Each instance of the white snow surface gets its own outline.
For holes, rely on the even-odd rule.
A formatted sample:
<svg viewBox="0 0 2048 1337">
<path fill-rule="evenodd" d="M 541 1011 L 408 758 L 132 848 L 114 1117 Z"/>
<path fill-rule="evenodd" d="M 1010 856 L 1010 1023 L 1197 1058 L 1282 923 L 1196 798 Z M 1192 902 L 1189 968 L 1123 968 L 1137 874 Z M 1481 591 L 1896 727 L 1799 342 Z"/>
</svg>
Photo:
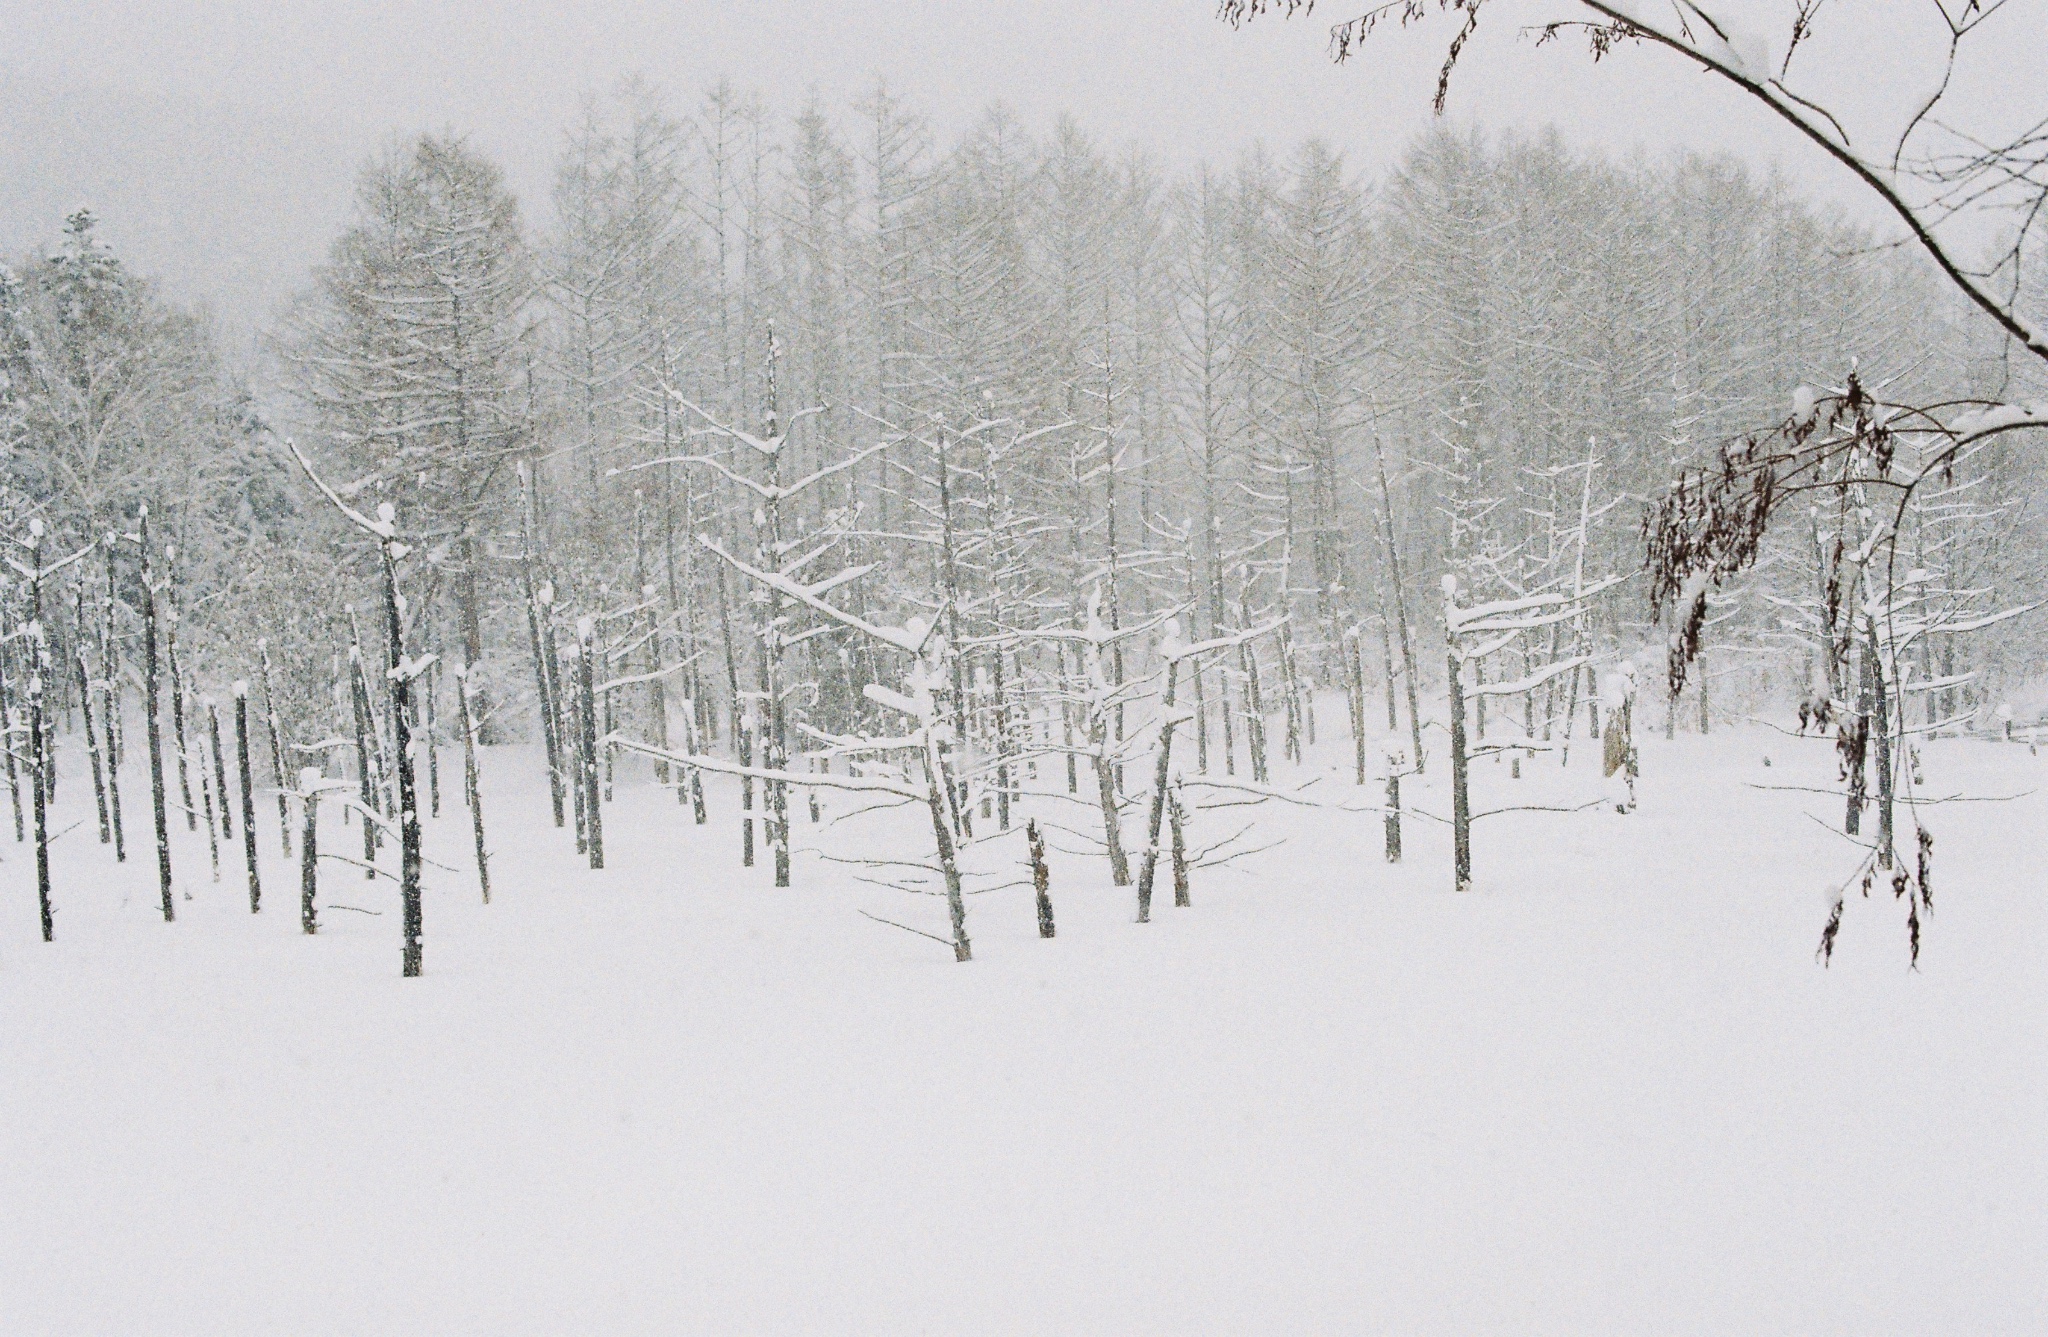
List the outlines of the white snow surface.
<svg viewBox="0 0 2048 1337">
<path fill-rule="evenodd" d="M 1918 974 L 1907 971 L 1903 911 L 1886 889 L 1850 898 L 1831 970 L 1812 959 L 1832 887 L 1861 856 L 1837 833 L 1839 797 L 1755 790 L 1750 784 L 1832 785 L 1832 743 L 1751 728 L 1668 742 L 1641 726 L 1641 811 L 1501 814 L 1476 827 L 1477 891 L 1453 893 L 1445 829 L 1410 817 L 1403 864 L 1382 863 L 1380 818 L 1274 805 L 1248 813 L 1281 845 L 1237 869 L 1197 869 L 1191 910 L 1158 901 L 1146 926 L 1098 857 L 1052 853 L 1057 939 L 1037 939 L 1029 885 L 969 898 L 975 960 L 857 916 L 858 907 L 943 934 L 944 900 L 881 890 L 800 851 L 791 890 L 739 864 L 734 780 L 707 775 L 708 827 L 625 761 L 605 821 L 607 869 L 590 872 L 551 821 L 534 751 L 488 748 L 483 764 L 494 904 L 477 903 L 457 753 L 443 753 L 442 815 L 427 824 L 429 865 L 423 978 L 402 980 L 396 893 L 342 864 L 323 872 L 321 934 L 299 934 L 296 865 L 282 862 L 269 794 L 258 804 L 266 901 L 250 915 L 235 840 L 209 883 L 204 838 L 174 823 L 178 922 L 160 920 L 143 767 L 123 770 L 130 859 L 117 867 L 87 821 L 55 846 L 56 943 L 39 941 L 31 849 L 0 839 L 0 1130 L 0 1333 L 2038 1333 L 2048 1297 L 2048 1064 L 2043 762 L 2022 745 L 1953 740 L 1923 744 L 1927 792 L 2031 795 L 1931 809 L 1937 889 Z M 1570 762 L 1474 763 L 1476 809 L 1597 794 L 1598 746 L 1578 739 Z M 915 807 L 813 827 L 795 802 L 797 846 L 929 858 Z M 1333 797 L 1352 795 L 1341 702 L 1325 701 L 1317 768 Z M 85 767 L 69 752 L 55 826 L 91 817 Z M 1403 781 L 1410 805 L 1447 812 L 1440 734 L 1427 775 Z M 360 838 L 332 804 L 322 847 L 359 858 Z M 1191 843 L 1227 833 L 1249 810 L 1195 814 Z M 1024 811 L 1084 829 L 1077 805 L 1036 801 Z M 969 851 L 998 868 L 1020 843 Z"/>
</svg>

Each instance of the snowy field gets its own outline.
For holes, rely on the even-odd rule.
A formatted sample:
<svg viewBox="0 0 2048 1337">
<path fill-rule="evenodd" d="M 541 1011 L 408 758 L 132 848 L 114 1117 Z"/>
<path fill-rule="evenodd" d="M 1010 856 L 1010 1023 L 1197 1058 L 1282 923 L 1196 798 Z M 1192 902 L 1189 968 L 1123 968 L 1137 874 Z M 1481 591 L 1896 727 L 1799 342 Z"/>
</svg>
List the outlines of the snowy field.
<svg viewBox="0 0 2048 1337">
<path fill-rule="evenodd" d="M 975 960 L 858 916 L 861 908 L 944 933 L 944 902 L 861 885 L 848 868 L 799 853 L 792 890 L 739 865 L 734 793 L 716 779 L 706 828 L 628 769 L 606 814 L 610 867 L 592 873 L 551 823 L 535 754 L 508 747 L 486 757 L 495 903 L 477 904 L 458 785 L 451 781 L 427 853 L 464 873 L 428 869 L 424 978 L 402 981 L 395 892 L 339 864 L 326 871 L 320 936 L 299 934 L 296 880 L 264 815 L 265 909 L 249 915 L 236 844 L 209 885 L 203 836 L 177 833 L 178 922 L 159 917 L 142 769 L 127 771 L 130 860 L 118 869 L 86 824 L 58 844 L 56 944 L 39 942 L 30 848 L 6 843 L 0 870 L 0 1333 L 2040 1333 L 2048 1323 L 2047 759 L 1987 741 L 1927 745 L 1926 792 L 2027 797 L 1933 809 L 1937 895 L 1917 974 L 1889 890 L 1851 900 L 1830 971 L 1813 961 L 1829 895 L 1858 852 L 1805 813 L 1839 824 L 1839 798 L 1753 790 L 1750 783 L 1831 784 L 1830 744 L 1751 730 L 1643 741 L 1642 810 L 1489 817 L 1476 832 L 1477 890 L 1452 894 L 1445 830 L 1410 818 L 1405 863 L 1384 865 L 1376 817 L 1268 808 L 1252 814 L 1278 847 L 1238 868 L 1197 870 L 1190 910 L 1163 896 L 1148 926 L 1098 858 L 1052 855 L 1058 938 L 1038 939 L 1028 887 L 970 901 Z M 1576 801 L 1595 789 L 1589 748 L 1567 770 L 1479 763 L 1475 804 Z M 797 844 L 918 855 L 928 835 L 909 815 L 796 828 Z M 86 817 L 91 793 L 72 759 L 56 825 Z M 1341 765 L 1342 708 L 1331 708 L 1319 765 Z M 1445 791 L 1409 782 L 1411 802 L 1442 812 Z M 1221 833 L 1239 813 L 1202 813 L 1195 832 Z M 1086 808 L 1034 807 L 1080 826 Z M 324 846 L 360 853 L 337 823 Z"/>
</svg>

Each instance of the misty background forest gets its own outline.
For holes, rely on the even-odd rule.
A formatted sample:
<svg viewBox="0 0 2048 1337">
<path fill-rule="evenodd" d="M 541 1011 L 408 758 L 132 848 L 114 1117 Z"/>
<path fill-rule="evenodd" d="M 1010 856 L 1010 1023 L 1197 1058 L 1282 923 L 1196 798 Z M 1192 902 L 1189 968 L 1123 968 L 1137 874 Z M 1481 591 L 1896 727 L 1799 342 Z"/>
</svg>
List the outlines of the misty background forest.
<svg viewBox="0 0 2048 1337">
<path fill-rule="evenodd" d="M 492 153 L 460 128 L 393 133 L 358 167 L 345 223 L 250 337 L 127 258 L 88 202 L 0 266 L 0 695 L 12 840 L 0 829 L 0 1002 L 32 1036 L 0 1110 L 42 1152 L 0 1175 L 2 1237 L 46 1239 L 14 1331 L 549 1331 L 573 1314 L 609 1330 L 1286 1331 L 2001 1331 L 2040 1301 L 2041 1190 L 2039 736 L 2048 725 L 2048 485 L 2040 134 L 1873 166 L 1788 89 L 1800 28 L 1771 76 L 1740 29 L 1680 0 L 1676 28 L 1631 5 L 1587 5 L 1592 46 L 1656 44 L 1763 101 L 1838 161 L 1589 146 L 1552 127 L 1435 121 L 1370 168 L 1318 136 L 1190 161 L 1131 126 L 987 109 L 942 133 L 911 86 L 784 103 L 734 79 L 683 88 L 638 73 L 593 92 L 552 140 L 552 190 L 521 199 Z M 70 1208 L 72 1172 L 148 1107 L 161 1118 Z M 250 1240 L 272 1275 L 245 1286 L 201 1239 Z M 1300 5 L 1222 4 L 1247 43 Z M 180 1242 L 109 1288 L 97 1280 L 161 1229 Z M 1872 187 L 1875 212 L 1813 182 L 1846 162 Z M 383 1290 L 331 1279 L 302 1248 L 397 1279 Z M 1115 1266 L 1101 1251 L 1123 1234 L 1159 1238 L 1166 1256 Z M 442 1188 L 394 1238 L 382 1226 L 429 1179 Z M 1369 44 L 1371 16 L 1332 34 L 1340 61 Z M 1839 1236 L 1858 1260 L 1813 1283 Z M 1501 1280 L 1467 1287 L 1475 1247 Z"/>
</svg>

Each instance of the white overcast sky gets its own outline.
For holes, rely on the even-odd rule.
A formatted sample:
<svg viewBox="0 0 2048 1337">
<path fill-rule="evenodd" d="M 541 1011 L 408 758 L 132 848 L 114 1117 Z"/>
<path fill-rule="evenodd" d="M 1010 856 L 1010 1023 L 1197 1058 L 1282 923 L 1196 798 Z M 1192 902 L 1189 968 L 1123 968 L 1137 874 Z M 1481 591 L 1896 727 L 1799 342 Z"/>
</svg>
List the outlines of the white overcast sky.
<svg viewBox="0 0 2048 1337">
<path fill-rule="evenodd" d="M 1312 134 L 1326 137 L 1369 177 L 1428 125 L 1436 69 L 1454 28 L 1446 18 L 1374 38 L 1364 58 L 1337 68 L 1325 56 L 1327 25 L 1351 4 L 1325 0 L 1310 18 L 1264 19 L 1237 33 L 1215 20 L 1213 0 L 983 0 L 706 3 L 702 0 L 379 0 L 0 0 L 0 253 L 48 241 L 67 209 L 89 202 L 121 251 L 184 297 L 209 299 L 240 335 L 297 285 L 345 217 L 353 170 L 388 134 L 425 128 L 465 130 L 504 166 L 532 221 L 544 220 L 550 164 L 580 100 L 636 70 L 668 89 L 681 108 L 721 74 L 762 91 L 776 108 L 794 110 L 810 92 L 844 105 L 881 75 L 931 118 L 943 141 L 998 98 L 1039 129 L 1065 109 L 1109 145 L 1140 142 L 1174 163 L 1228 162 L 1255 139 L 1282 150 Z M 1861 209 L 1854 185 L 1740 96 L 1661 51 L 1627 48 L 1595 66 L 1575 41 L 1536 50 L 1520 26 L 1574 12 L 1567 0 L 1494 0 L 1452 87 L 1452 116 L 1495 129 L 1556 127 L 1572 142 L 1609 151 L 1727 150 L 1793 172 L 1816 194 Z M 1810 53 L 1816 84 L 1876 128 L 1925 84 L 1913 60 L 1929 48 L 1931 0 L 1862 0 L 1823 12 L 1822 36 Z M 2013 0 L 1982 60 L 1962 71 L 1967 103 L 1999 126 L 2048 105 L 2048 0 Z M 1789 8 L 1772 0 L 1729 0 L 1756 28 L 1781 37 Z"/>
</svg>

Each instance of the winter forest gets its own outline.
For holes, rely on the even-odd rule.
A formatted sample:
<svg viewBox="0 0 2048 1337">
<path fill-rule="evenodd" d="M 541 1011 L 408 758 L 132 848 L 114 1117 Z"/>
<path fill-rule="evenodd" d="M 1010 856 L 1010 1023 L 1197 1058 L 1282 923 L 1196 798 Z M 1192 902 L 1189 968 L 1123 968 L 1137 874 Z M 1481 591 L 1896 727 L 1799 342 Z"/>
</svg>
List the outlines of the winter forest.
<svg viewBox="0 0 2048 1337">
<path fill-rule="evenodd" d="M 120 252 L 85 206 L 0 268 L 0 667 L 9 832 L 0 832 L 0 988 L 14 1037 L 0 1118 L 33 1156 L 0 1173 L 0 1326 L 13 1331 L 2019 1331 L 2042 1310 L 2042 1047 L 2039 733 L 2048 725 L 2048 399 L 2041 131 L 1993 145 L 1929 117 L 1879 154 L 1794 90 L 1802 26 L 1760 58 L 1734 22 L 1615 2 L 1544 36 L 1647 48 L 1799 123 L 1820 148 L 1793 166 L 1704 151 L 1609 153 L 1552 130 L 1437 121 L 1370 170 L 1319 136 L 1190 164 L 1154 150 L 1143 127 L 1020 117 L 996 90 L 964 131 L 937 131 L 913 85 L 785 104 L 732 77 L 693 88 L 638 74 L 591 93 L 554 142 L 551 195 L 518 199 L 490 154 L 459 128 L 394 133 L 359 167 L 345 223 L 246 356 Z M 1235 0 L 1213 26 L 1248 44 L 1301 6 Z M 1451 101 L 1474 3 L 1411 11 L 1441 24 Z M 1811 180 L 1860 164 L 1875 206 L 1848 210 Z M 1944 6 L 1954 58 L 2000 6 Z M 1355 63 L 1380 39 L 1370 16 L 1331 39 Z M 263 1260 L 255 1283 L 196 1240 Z"/>
</svg>

